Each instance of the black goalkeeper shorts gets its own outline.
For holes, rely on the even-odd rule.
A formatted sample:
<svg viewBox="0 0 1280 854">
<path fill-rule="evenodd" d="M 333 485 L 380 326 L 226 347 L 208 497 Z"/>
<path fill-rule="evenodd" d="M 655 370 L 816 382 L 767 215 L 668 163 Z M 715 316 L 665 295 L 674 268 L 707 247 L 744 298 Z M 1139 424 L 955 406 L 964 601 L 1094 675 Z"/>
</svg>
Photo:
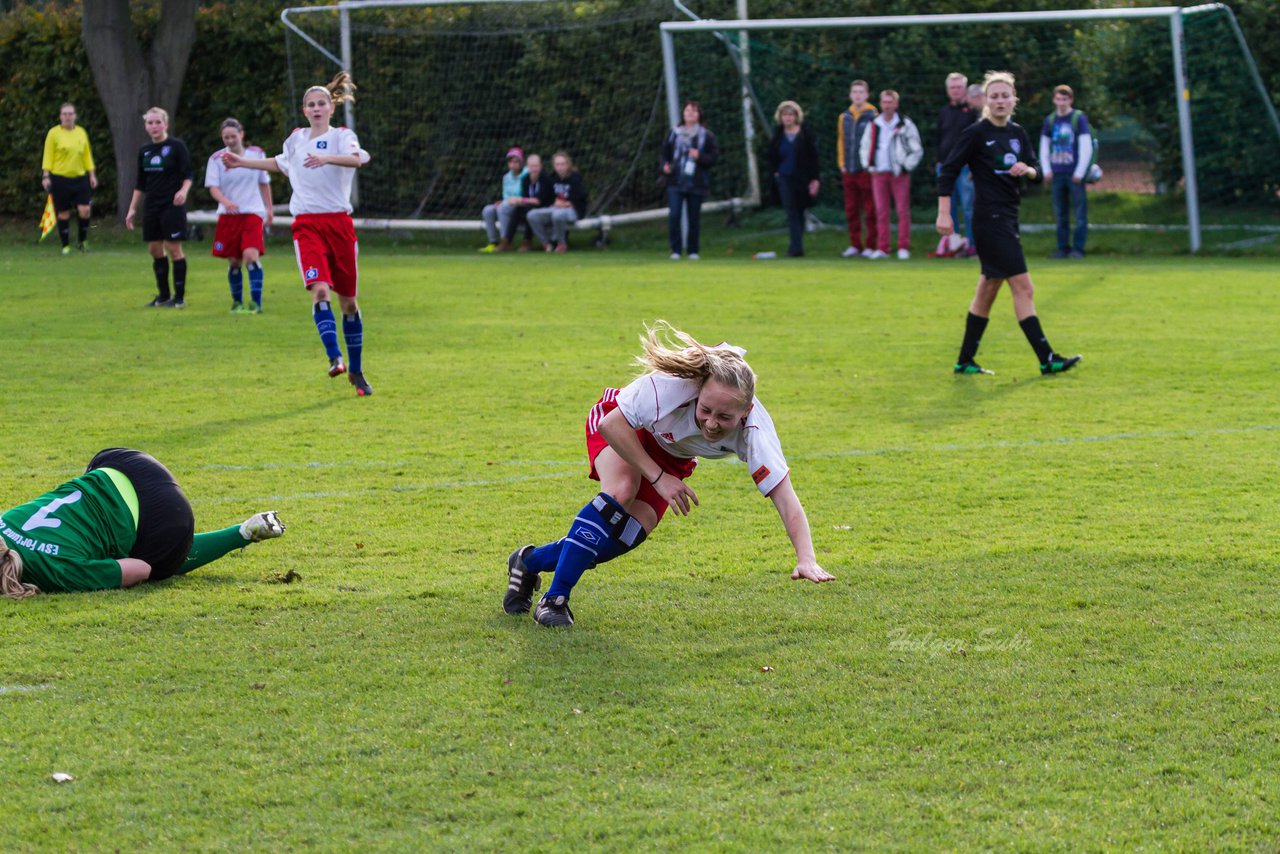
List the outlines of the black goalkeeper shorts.
<svg viewBox="0 0 1280 854">
<path fill-rule="evenodd" d="M 194 514 L 189 502 L 169 470 L 151 455 L 133 449 L 111 448 L 98 452 L 85 471 L 101 468 L 113 468 L 125 474 L 137 494 L 139 514 L 137 536 L 129 557 L 145 561 L 153 568 L 149 580 L 158 580 L 172 576 L 181 567 L 192 547 L 194 532 Z"/>
</svg>

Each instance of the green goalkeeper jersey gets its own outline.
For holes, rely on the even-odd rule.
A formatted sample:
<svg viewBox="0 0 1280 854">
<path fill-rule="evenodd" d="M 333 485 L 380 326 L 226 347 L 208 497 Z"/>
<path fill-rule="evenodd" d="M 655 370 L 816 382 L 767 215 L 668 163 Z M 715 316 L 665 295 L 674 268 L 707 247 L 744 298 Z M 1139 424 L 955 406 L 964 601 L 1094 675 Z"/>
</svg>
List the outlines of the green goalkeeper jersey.
<svg viewBox="0 0 1280 854">
<path fill-rule="evenodd" d="M 72 480 L 45 495 L 7 511 L 0 518 L 0 534 L 8 547 L 15 550 L 22 558 L 22 581 L 36 585 L 43 592 L 78 591 L 120 588 L 122 580 L 121 569 L 117 559 L 127 558 L 135 543 L 137 531 L 135 512 L 120 490 L 133 491 L 124 475 L 104 469 L 96 469 Z M 113 474 L 122 481 L 119 488 L 113 479 Z"/>
</svg>

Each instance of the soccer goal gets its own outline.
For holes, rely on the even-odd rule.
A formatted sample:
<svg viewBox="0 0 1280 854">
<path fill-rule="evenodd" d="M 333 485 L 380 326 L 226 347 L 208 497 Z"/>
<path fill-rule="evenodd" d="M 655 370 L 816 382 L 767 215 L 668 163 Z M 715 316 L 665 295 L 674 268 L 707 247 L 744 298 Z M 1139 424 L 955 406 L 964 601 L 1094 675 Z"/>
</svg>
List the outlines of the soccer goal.
<svg viewBox="0 0 1280 854">
<path fill-rule="evenodd" d="M 374 158 L 358 175 L 356 225 L 369 228 L 480 230 L 480 209 L 499 198 L 506 151 L 513 146 L 541 155 L 549 175 L 554 152 L 568 152 L 589 190 L 588 215 L 577 226 L 606 232 L 615 225 L 667 217 L 664 190 L 659 185 L 658 150 L 669 128 L 664 113 L 659 23 L 671 17 L 671 0 L 467 0 L 344 0 L 333 5 L 290 8 L 281 13 L 286 27 L 289 91 L 296 101 L 307 86 L 328 80 L 338 69 L 350 70 L 358 87 L 355 105 L 347 105 L 343 121 L 355 129 Z M 740 207 L 744 202 L 721 193 L 702 210 Z"/>
<path fill-rule="evenodd" d="M 826 186 L 840 186 L 835 157 L 837 117 L 847 106 L 850 81 L 867 80 L 873 94 L 892 88 L 901 94 L 901 110 L 919 125 L 927 153 L 912 188 L 916 204 L 927 205 L 933 192 L 934 131 L 948 73 L 959 71 L 976 83 L 988 69 L 1010 70 L 1017 76 L 1020 101 L 1016 118 L 1036 139 L 1045 116 L 1053 111 L 1052 87 L 1065 82 L 1076 91 L 1075 103 L 1091 120 L 1105 177 L 1093 189 L 1107 196 L 1090 203 L 1110 205 L 1109 220 L 1131 216 L 1132 221 L 1103 228 L 1186 229 L 1190 250 L 1199 251 L 1206 231 L 1232 239 L 1240 232 L 1262 234 L 1244 241 L 1277 239 L 1280 183 L 1280 121 L 1233 12 L 1224 4 L 1034 12 L 771 19 L 746 19 L 746 0 L 738 0 L 739 19 L 674 21 L 661 23 L 667 117 L 674 122 L 682 98 L 696 97 L 716 115 L 740 114 L 746 146 L 735 148 L 722 140 L 721 171 L 741 181 L 727 191 L 759 198 L 758 170 L 753 160 L 772 125 L 773 108 L 784 99 L 798 100 L 818 132 Z"/>
</svg>

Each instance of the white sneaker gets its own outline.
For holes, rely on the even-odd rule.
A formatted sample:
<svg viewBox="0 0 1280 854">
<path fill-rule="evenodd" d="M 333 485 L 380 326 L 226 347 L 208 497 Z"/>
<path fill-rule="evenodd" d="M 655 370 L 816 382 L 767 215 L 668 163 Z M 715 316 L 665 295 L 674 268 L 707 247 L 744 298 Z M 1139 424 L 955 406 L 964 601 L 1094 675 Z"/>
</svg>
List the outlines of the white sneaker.
<svg viewBox="0 0 1280 854">
<path fill-rule="evenodd" d="M 882 251 L 878 250 L 874 250 L 870 255 L 864 256 L 873 260 L 878 260 L 888 258 L 888 254 Z"/>
<path fill-rule="evenodd" d="M 897 252 L 897 258 L 900 260 L 909 260 L 911 256 L 910 257 L 910 252 L 906 249 L 899 249 Z"/>
<path fill-rule="evenodd" d="M 688 256 L 688 260 L 694 260 L 692 261 L 700 260 L 700 255 L 697 253 L 690 253 Z"/>
<path fill-rule="evenodd" d="M 875 253 L 876 251 L 870 248 L 867 248 L 861 251 L 861 257 L 868 259 L 873 259 L 876 257 Z"/>
<path fill-rule="evenodd" d="M 249 517 L 240 527 L 240 534 L 246 541 L 257 542 L 282 536 L 287 528 L 279 519 L 276 511 L 265 511 Z"/>
<path fill-rule="evenodd" d="M 861 255 L 860 251 L 851 246 L 845 249 L 841 254 L 841 257 L 846 258 L 851 258 L 858 257 Z"/>
<path fill-rule="evenodd" d="M 670 255 L 670 260 L 674 260 L 678 261 L 681 257 L 680 253 L 672 252 Z"/>
</svg>

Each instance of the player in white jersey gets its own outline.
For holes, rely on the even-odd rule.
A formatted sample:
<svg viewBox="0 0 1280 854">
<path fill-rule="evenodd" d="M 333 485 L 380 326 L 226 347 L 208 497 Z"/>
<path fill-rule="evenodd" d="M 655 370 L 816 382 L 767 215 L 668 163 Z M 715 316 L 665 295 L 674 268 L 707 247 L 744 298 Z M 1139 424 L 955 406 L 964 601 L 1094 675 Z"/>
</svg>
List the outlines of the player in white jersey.
<svg viewBox="0 0 1280 854">
<path fill-rule="evenodd" d="M 355 87 L 346 71 L 340 73 L 326 86 L 311 86 L 303 95 L 303 111 L 311 127 L 295 130 L 285 141 L 281 155 L 254 161 L 229 151 L 223 154 L 223 162 L 228 168 L 244 167 L 282 173 L 289 178 L 293 191 L 290 207 L 295 248 L 304 285 L 312 293 L 314 321 L 329 360 L 329 377 L 346 374 L 360 397 L 374 393 L 362 370 L 363 323 L 357 300 L 357 241 L 351 217 L 350 191 L 355 170 L 371 160 L 352 130 L 329 125 L 336 106 L 351 97 Z M 330 290 L 338 294 L 349 364 L 344 364 L 337 336 L 337 325 L 330 303 Z"/>
<path fill-rule="evenodd" d="M 207 164 L 205 184 L 218 205 L 218 218 L 212 251 L 213 256 L 228 258 L 228 279 L 233 302 L 231 312 L 256 314 L 262 311 L 263 273 L 259 258 L 264 253 L 263 228 L 273 222 L 270 176 L 264 171 L 229 170 L 223 163 L 222 154 L 228 152 L 253 160 L 265 160 L 265 153 L 257 146 L 245 147 L 243 127 L 235 118 L 228 118 L 220 125 L 220 132 L 225 148 L 211 155 Z M 248 270 L 250 282 L 250 301 L 247 306 L 243 300 L 243 267 Z"/>
<path fill-rule="evenodd" d="M 552 583 L 534 610 L 534 619 L 543 626 L 572 626 L 574 618 L 568 606 L 570 592 L 585 570 L 619 556 L 640 545 L 670 507 L 683 516 L 698 502 L 697 494 L 684 482 L 692 473 L 699 457 L 717 458 L 735 456 L 744 461 L 757 489 L 772 500 L 796 552 L 796 566 L 790 577 L 824 583 L 834 578 L 817 563 L 807 518 L 789 478 L 789 469 L 771 418 L 754 394 L 755 375 L 743 357 L 745 351 L 723 344 L 710 348 L 661 321 L 641 339 L 645 353 L 636 359 L 647 372 L 622 389 L 607 389 L 588 414 L 585 430 L 591 478 L 601 481 L 601 492 L 578 513 L 564 538 L 539 547 L 529 545 L 515 550 L 508 559 L 508 587 L 503 604 L 507 614 L 528 613 L 543 572 L 554 571 Z M 664 334 L 679 343 L 664 343 Z"/>
</svg>

